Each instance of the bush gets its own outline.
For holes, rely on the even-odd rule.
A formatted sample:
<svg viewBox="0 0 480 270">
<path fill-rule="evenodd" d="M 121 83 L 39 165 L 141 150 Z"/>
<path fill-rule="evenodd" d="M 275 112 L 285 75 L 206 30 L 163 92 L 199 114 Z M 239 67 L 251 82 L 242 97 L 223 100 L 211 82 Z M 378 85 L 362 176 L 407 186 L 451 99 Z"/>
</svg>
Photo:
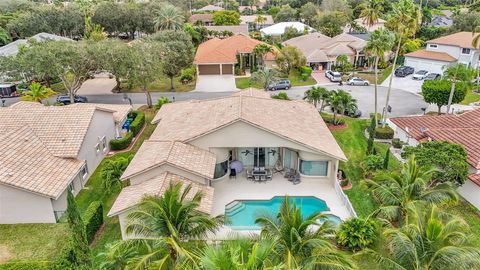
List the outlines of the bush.
<svg viewBox="0 0 480 270">
<path fill-rule="evenodd" d="M 154 109 L 156 110 L 159 110 L 162 106 L 171 102 L 167 97 L 163 96 L 161 97 L 156 101 L 158 102 L 154 105 Z"/>
<path fill-rule="evenodd" d="M 300 69 L 301 77 L 303 81 L 306 81 L 310 76 L 312 72 L 312 68 L 311 68 L 307 66 L 302 66 Z"/>
<path fill-rule="evenodd" d="M 181 71 L 180 82 L 184 83 L 188 83 L 192 81 L 193 81 L 194 77 L 195 79 L 196 70 L 195 66 L 192 66 L 192 67 L 184 69 Z"/>
<path fill-rule="evenodd" d="M 128 132 L 123 138 L 119 139 L 114 139 L 110 141 L 110 149 L 115 151 L 116 150 L 122 150 L 128 148 L 132 141 L 134 136 L 132 132 Z"/>
<path fill-rule="evenodd" d="M 101 201 L 93 201 L 89 206 L 84 214 L 83 218 L 85 225 L 86 234 L 87 240 L 90 243 L 93 239 L 96 233 L 103 223 L 103 205 Z"/>
<path fill-rule="evenodd" d="M 333 115 L 322 115 L 323 120 L 327 123 L 332 125 L 335 124 L 333 120 Z M 341 125 L 345 124 L 345 120 L 340 116 L 337 116 L 336 121 L 336 125 Z"/>
<path fill-rule="evenodd" d="M 449 98 L 451 90 L 451 82 L 447 80 L 431 80 L 429 81 L 425 81 L 422 85 L 422 95 L 426 103 L 435 104 L 438 106 L 438 111 L 440 114 L 441 107 L 447 105 Z M 457 82 L 455 85 L 455 89 L 452 101 L 452 105 L 453 104 L 459 103 L 464 100 L 467 93 L 467 84 L 462 82 Z"/>
<path fill-rule="evenodd" d="M 343 246 L 348 248 L 353 251 L 365 248 L 371 245 L 375 241 L 376 237 L 375 225 L 372 220 L 367 219 L 357 218 L 353 218 L 346 221 L 341 224 L 339 229 L 336 234 L 336 238 L 338 243 Z"/>
<path fill-rule="evenodd" d="M 349 180 L 347 179 L 343 179 L 345 180 L 340 181 L 340 183 L 339 183 L 341 187 L 345 187 L 348 186 L 349 182 Z"/>
<path fill-rule="evenodd" d="M 378 126 L 375 130 L 375 135 L 373 136 L 377 139 L 393 139 L 394 133 L 393 129 L 389 128 L 391 127 L 386 126 L 385 128 L 379 127 Z"/>
<path fill-rule="evenodd" d="M 145 115 L 143 112 L 137 111 L 136 110 L 134 120 L 132 121 L 129 128 L 130 130 L 133 134 L 133 136 L 135 136 L 140 132 L 143 127 L 143 126 L 145 123 Z"/>
<path fill-rule="evenodd" d="M 399 138 L 395 138 L 393 139 L 392 140 L 392 146 L 397 149 L 401 149 L 403 145 L 403 144 L 400 140 Z"/>
<path fill-rule="evenodd" d="M 363 163 L 363 166 L 366 171 L 371 172 L 379 170 L 383 168 L 383 165 L 384 159 L 380 156 L 374 154 L 372 155 L 368 155 L 365 159 Z"/>
<path fill-rule="evenodd" d="M 45 270 L 49 269 L 49 262 L 47 261 L 20 261 L 18 262 L 11 262 L 3 264 L 0 265 L 0 270 Z"/>
<path fill-rule="evenodd" d="M 274 99 L 289 100 L 290 100 L 290 99 L 286 93 L 284 92 L 280 92 L 277 94 L 272 96 L 273 100 Z"/>
</svg>

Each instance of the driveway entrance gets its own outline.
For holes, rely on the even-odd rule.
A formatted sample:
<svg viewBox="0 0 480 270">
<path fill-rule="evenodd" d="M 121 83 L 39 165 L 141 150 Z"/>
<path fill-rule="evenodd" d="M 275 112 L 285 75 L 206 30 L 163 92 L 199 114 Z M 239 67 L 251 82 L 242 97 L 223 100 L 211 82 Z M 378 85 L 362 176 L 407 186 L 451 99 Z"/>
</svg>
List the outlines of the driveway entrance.
<svg viewBox="0 0 480 270">
<path fill-rule="evenodd" d="M 199 92 L 222 92 L 237 91 L 235 83 L 235 75 L 198 75 L 196 83 L 196 87 L 194 91 Z"/>
</svg>

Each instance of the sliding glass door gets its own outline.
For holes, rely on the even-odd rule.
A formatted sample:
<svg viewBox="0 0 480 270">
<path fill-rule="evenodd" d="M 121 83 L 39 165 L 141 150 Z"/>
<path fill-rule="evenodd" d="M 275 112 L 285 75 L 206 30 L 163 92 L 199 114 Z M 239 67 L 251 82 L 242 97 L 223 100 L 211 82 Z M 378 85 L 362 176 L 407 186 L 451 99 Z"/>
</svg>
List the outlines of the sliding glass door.
<svg viewBox="0 0 480 270">
<path fill-rule="evenodd" d="M 278 148 L 272 148 L 257 147 L 253 148 L 239 148 L 237 156 L 238 160 L 242 162 L 244 166 L 265 167 L 273 167 L 277 161 L 279 153 Z"/>
</svg>

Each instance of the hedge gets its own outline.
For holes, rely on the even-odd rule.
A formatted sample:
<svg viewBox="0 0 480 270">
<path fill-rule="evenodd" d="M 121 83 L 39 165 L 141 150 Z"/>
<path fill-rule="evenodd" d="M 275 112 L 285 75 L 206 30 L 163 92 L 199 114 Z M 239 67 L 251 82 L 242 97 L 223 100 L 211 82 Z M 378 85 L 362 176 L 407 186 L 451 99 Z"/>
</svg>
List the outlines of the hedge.
<svg viewBox="0 0 480 270">
<path fill-rule="evenodd" d="M 375 138 L 378 139 L 393 139 L 394 135 L 394 130 L 387 126 L 385 128 L 379 127 L 378 126 L 375 130 Z"/>
<path fill-rule="evenodd" d="M 325 122 L 329 124 L 334 124 L 333 121 L 333 115 L 327 114 L 323 114 L 322 117 L 324 121 Z M 336 120 L 336 125 L 341 125 L 345 124 L 345 121 L 341 115 L 337 115 Z"/>
<path fill-rule="evenodd" d="M 118 139 L 114 139 L 110 141 L 110 149 L 113 150 L 122 150 L 128 148 L 132 141 L 134 136 L 132 132 L 127 132 L 127 133 L 124 138 Z"/>
<path fill-rule="evenodd" d="M 11 262 L 3 264 L 0 265 L 0 270 L 48 270 L 49 268 L 49 262 L 47 261 L 20 261 L 18 262 Z"/>
<path fill-rule="evenodd" d="M 101 201 L 93 201 L 88 207 L 85 213 L 84 214 L 83 218 L 85 226 L 86 236 L 89 243 L 92 241 L 96 233 L 100 227 L 103 223 L 103 206 Z"/>
<path fill-rule="evenodd" d="M 399 138 L 394 138 L 392 141 L 392 146 L 397 149 L 398 149 L 402 148 L 403 144 L 400 140 Z"/>
<path fill-rule="evenodd" d="M 143 112 L 138 111 L 131 113 L 136 115 L 135 116 L 134 120 L 131 123 L 129 128 L 130 130 L 133 134 L 135 136 L 140 132 L 142 128 L 145 123 L 145 115 Z"/>
</svg>

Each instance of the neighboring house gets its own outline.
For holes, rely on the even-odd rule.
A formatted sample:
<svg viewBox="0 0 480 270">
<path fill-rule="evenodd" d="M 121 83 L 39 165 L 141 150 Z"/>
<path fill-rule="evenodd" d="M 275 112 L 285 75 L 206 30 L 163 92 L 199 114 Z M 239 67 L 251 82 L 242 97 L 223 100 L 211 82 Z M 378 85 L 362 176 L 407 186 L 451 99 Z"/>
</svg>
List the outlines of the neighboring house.
<svg viewBox="0 0 480 270">
<path fill-rule="evenodd" d="M 480 61 L 480 49 L 477 49 L 472 46 L 472 41 L 475 36 L 472 32 L 460 32 L 431 40 L 426 42 L 426 48 L 421 50 L 406 54 L 405 55 L 405 65 L 411 66 L 416 70 L 426 70 L 430 72 L 438 73 L 442 74 L 445 67 L 454 63 L 459 63 L 476 68 L 479 67 Z"/>
<path fill-rule="evenodd" d="M 262 36 L 279 36 L 283 35 L 286 29 L 289 28 L 293 28 L 302 33 L 308 32 L 307 33 L 316 31 L 315 29 L 303 23 L 299 22 L 282 22 L 266 27 L 260 30 Z"/>
<path fill-rule="evenodd" d="M 431 26 L 438 27 L 449 27 L 453 25 L 453 21 L 452 16 L 453 16 L 453 12 L 449 10 L 443 10 L 442 9 L 441 14 L 434 14 L 432 15 L 432 19 L 429 25 Z"/>
<path fill-rule="evenodd" d="M 361 66 L 366 60 L 363 50 L 367 43 L 366 41 L 362 39 L 349 34 L 341 34 L 332 38 L 317 32 L 289 39 L 281 44 L 286 45 L 290 45 L 299 48 L 305 56 L 307 60 L 307 64 L 311 66 L 315 70 L 325 70 L 331 69 L 332 65 L 336 63 L 336 58 L 340 55 L 347 55 L 352 65 L 354 62 L 357 66 Z"/>
<path fill-rule="evenodd" d="M 17 40 L 12 42 L 4 46 L 0 47 L 0 56 L 12 56 L 17 54 L 19 50 L 20 46 L 28 46 L 28 39 L 19 39 Z M 30 38 L 39 41 L 52 40 L 56 41 L 63 40 L 71 40 L 71 39 L 64 37 L 58 36 L 53 34 L 45 33 L 39 33 L 35 35 Z"/>
<path fill-rule="evenodd" d="M 357 25 L 366 29 L 367 32 L 372 32 L 378 29 L 384 28 L 385 26 L 386 21 L 380 18 L 379 18 L 377 22 L 370 26 L 368 25 L 365 17 L 362 17 L 354 20 Z M 344 28 L 344 33 L 356 33 L 356 32 L 349 23 Z"/>
<path fill-rule="evenodd" d="M 233 33 L 234 35 L 239 34 L 247 35 L 247 37 L 249 33 L 248 29 L 248 25 L 243 24 L 239 25 L 219 26 L 214 25 L 210 26 L 205 26 L 206 29 L 210 31 L 215 31 L 221 33 L 227 31 Z M 215 37 L 214 35 L 210 35 L 210 38 Z"/>
<path fill-rule="evenodd" d="M 71 189 L 75 195 L 82 189 L 91 174 L 109 151 L 109 141 L 117 137 L 116 128 L 132 108 L 128 105 L 76 104 L 65 106 L 45 106 L 39 103 L 31 102 L 20 102 L 8 107 L 0 108 L 0 139 L 2 143 L 0 150 L 0 224 L 31 223 L 55 223 L 63 214 L 67 206 L 66 198 L 67 190 Z"/>
<path fill-rule="evenodd" d="M 213 14 L 211 13 L 208 13 L 204 14 L 194 14 L 188 18 L 189 23 L 196 25 L 203 25 L 208 26 L 213 25 Z"/>
<path fill-rule="evenodd" d="M 191 195 L 197 191 L 202 191 L 205 195 L 198 210 L 213 216 L 224 213 L 226 205 L 238 199 L 248 199 L 248 197 L 237 197 L 239 192 L 252 195 L 257 189 L 269 186 L 283 186 L 290 189 L 289 194 L 294 196 L 296 188 L 313 196 L 319 196 L 318 192 L 328 191 L 331 196 L 324 197 L 334 214 L 346 218 L 350 215 L 334 190 L 339 161 L 346 161 L 346 157 L 332 135 L 314 106 L 304 101 L 288 101 L 271 99 L 266 92 L 258 90 L 250 90 L 227 97 L 171 103 L 163 106 L 152 121 L 158 125 L 152 135 L 140 148 L 121 178 L 124 182 L 129 180 L 130 185 L 122 190 L 108 213 L 110 217 L 119 216 L 122 238 L 126 239 L 125 228 L 128 214 L 139 204 L 145 195 L 162 195 L 170 183 L 180 182 L 194 185 Z M 302 183 L 294 185 L 286 180 L 281 172 L 277 172 L 269 183 L 257 184 L 247 180 L 243 172 L 239 171 L 235 179 L 229 180 L 230 166 L 232 160 L 242 164 L 243 168 L 263 167 L 279 171 L 294 169 L 300 172 Z M 286 193 L 275 193 L 274 189 L 258 195 L 269 200 L 273 196 L 284 196 Z M 241 189 L 235 187 L 242 183 L 246 185 Z M 336 212 L 335 207 L 343 209 Z"/>
<path fill-rule="evenodd" d="M 238 9 L 240 13 L 245 12 L 243 11 L 247 11 L 256 12 L 257 10 L 257 6 L 253 6 L 255 5 L 251 6 L 239 6 Z"/>
<path fill-rule="evenodd" d="M 213 38 L 201 44 L 198 48 L 194 59 L 194 63 L 196 66 L 198 75 L 234 75 L 234 69 L 237 64 L 243 66 L 244 68 L 248 68 L 255 63 L 254 55 L 252 53 L 256 45 L 265 43 L 251 38 L 247 35 L 239 34 L 223 39 Z M 274 55 L 270 53 L 265 56 L 265 65 L 270 66 L 274 65 Z"/>
<path fill-rule="evenodd" d="M 464 185 L 459 188 L 459 193 L 468 201 L 480 209 L 480 108 L 457 115 L 423 116 L 417 116 L 390 118 L 388 121 L 389 126 L 395 131 L 394 136 L 409 145 L 415 146 L 422 142 L 433 140 L 436 141 L 447 141 L 462 145 L 467 153 L 467 161 L 469 165 L 469 175 Z"/>
<path fill-rule="evenodd" d="M 198 12 L 213 11 L 220 11 L 225 9 L 219 6 L 213 5 L 208 5 L 206 6 L 205 6 L 197 10 Z"/>
<path fill-rule="evenodd" d="M 245 24 L 249 26 L 249 29 L 254 30 L 259 30 L 272 25 L 275 24 L 271 15 L 243 15 L 245 16 L 240 16 L 241 22 L 241 24 Z M 264 18 L 264 20 L 261 24 L 257 22 L 257 18 L 260 17 L 260 16 Z"/>
</svg>

